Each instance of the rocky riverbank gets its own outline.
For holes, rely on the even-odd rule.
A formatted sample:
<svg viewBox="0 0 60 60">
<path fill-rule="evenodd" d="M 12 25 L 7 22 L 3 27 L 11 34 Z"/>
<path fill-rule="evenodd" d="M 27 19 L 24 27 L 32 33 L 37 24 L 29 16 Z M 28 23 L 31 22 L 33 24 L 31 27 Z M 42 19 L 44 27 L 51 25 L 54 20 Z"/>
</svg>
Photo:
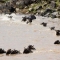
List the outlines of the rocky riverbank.
<svg viewBox="0 0 60 60">
<path fill-rule="evenodd" d="M 18 13 L 31 14 L 40 15 L 41 16 L 55 18 L 60 18 L 60 3 L 59 5 L 60 1 L 60 0 L 59 1 L 57 0 L 51 0 L 53 1 L 47 0 L 49 1 L 45 0 L 47 1 L 43 0 L 2 0 L 1 2 L 0 0 L 1 5 L 0 3 L 0 13 L 10 14 L 14 12 L 14 13 Z"/>
</svg>

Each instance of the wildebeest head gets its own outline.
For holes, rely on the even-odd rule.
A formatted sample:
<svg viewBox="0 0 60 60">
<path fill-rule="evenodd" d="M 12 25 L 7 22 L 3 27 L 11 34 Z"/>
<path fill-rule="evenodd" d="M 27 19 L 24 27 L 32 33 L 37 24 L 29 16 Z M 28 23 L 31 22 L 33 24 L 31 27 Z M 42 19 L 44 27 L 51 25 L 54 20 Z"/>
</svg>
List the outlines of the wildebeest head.
<svg viewBox="0 0 60 60">
<path fill-rule="evenodd" d="M 34 47 L 34 45 L 29 45 L 28 48 L 32 50 L 36 50 Z"/>
</svg>

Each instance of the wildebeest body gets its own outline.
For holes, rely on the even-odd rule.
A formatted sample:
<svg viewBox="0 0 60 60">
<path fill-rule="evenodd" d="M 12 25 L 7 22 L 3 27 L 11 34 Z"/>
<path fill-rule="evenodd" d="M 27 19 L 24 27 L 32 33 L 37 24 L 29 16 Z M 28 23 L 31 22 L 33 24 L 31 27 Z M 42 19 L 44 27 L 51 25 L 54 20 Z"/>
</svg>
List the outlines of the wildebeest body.
<svg viewBox="0 0 60 60">
<path fill-rule="evenodd" d="M 7 52 L 3 50 L 5 49 L 0 48 L 0 54 L 6 53 Z"/>
<path fill-rule="evenodd" d="M 60 41 L 58 40 L 53 43 L 55 44 L 60 44 Z"/>
</svg>

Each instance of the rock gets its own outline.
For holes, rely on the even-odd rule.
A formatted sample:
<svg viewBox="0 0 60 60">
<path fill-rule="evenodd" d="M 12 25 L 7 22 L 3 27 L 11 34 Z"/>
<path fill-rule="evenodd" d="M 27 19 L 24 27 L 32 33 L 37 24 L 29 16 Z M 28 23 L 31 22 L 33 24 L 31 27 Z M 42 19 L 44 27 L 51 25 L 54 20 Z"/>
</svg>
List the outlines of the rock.
<svg viewBox="0 0 60 60">
<path fill-rule="evenodd" d="M 57 16 L 55 15 L 51 15 L 51 18 L 57 18 Z"/>
<path fill-rule="evenodd" d="M 25 2 L 23 0 L 19 2 L 19 5 L 24 6 L 25 4 Z"/>
<path fill-rule="evenodd" d="M 2 4 L 1 6 L 0 4 L 0 10 L 4 9 L 3 8 Z"/>
<path fill-rule="evenodd" d="M 56 11 L 49 8 L 46 9 L 46 10 L 41 13 L 41 16 L 47 16 L 48 15 L 48 16 L 52 13 Z M 46 14 L 47 14 L 47 15 L 46 15 Z"/>
<path fill-rule="evenodd" d="M 59 18 L 60 18 L 60 15 L 56 16 Z"/>
<path fill-rule="evenodd" d="M 52 15 L 56 15 L 57 17 L 58 13 L 59 12 L 53 12 Z"/>
<path fill-rule="evenodd" d="M 49 4 L 46 3 L 42 6 L 45 7 Z"/>
<path fill-rule="evenodd" d="M 50 13 L 46 13 L 48 14 L 44 15 L 44 17 L 50 17 Z"/>
<path fill-rule="evenodd" d="M 57 11 L 59 11 L 60 13 L 60 5 L 57 9 Z"/>
<path fill-rule="evenodd" d="M 18 8 L 16 8 L 16 12 L 19 12 L 20 9 Z"/>
<path fill-rule="evenodd" d="M 40 24 L 43 25 L 45 28 L 47 25 L 47 23 L 43 22 Z"/>
<path fill-rule="evenodd" d="M 58 8 L 57 11 L 60 11 L 60 8 Z"/>
<path fill-rule="evenodd" d="M 45 11 L 41 13 L 41 16 L 43 16 L 47 14 L 48 13 L 52 13 L 52 9 L 46 9 Z"/>
<path fill-rule="evenodd" d="M 34 9 L 33 8 L 29 8 L 29 12 L 33 11 Z"/>
<path fill-rule="evenodd" d="M 51 18 L 57 18 L 58 14 L 58 12 L 54 12 L 51 14 Z"/>
<path fill-rule="evenodd" d="M 37 6 L 34 8 L 37 12 L 37 10 L 41 10 L 42 8 L 42 6 Z"/>
<path fill-rule="evenodd" d="M 55 1 L 51 1 L 51 8 L 56 8 L 57 6 L 56 2 Z"/>
<path fill-rule="evenodd" d="M 34 14 L 38 16 L 39 15 L 40 17 L 41 13 L 42 12 L 38 11 Z"/>
</svg>

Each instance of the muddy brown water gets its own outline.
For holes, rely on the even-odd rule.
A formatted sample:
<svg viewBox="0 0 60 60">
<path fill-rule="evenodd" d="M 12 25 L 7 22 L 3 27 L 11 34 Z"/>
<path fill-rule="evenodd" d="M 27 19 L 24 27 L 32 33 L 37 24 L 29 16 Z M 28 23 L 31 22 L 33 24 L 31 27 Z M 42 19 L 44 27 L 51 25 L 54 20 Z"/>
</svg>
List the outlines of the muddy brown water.
<svg viewBox="0 0 60 60">
<path fill-rule="evenodd" d="M 53 19 L 45 17 L 37 16 L 36 15 L 37 19 L 35 20 L 33 20 L 32 24 L 26 24 L 26 22 L 21 22 L 22 18 L 22 16 L 23 16 L 25 15 L 21 15 L 17 14 L 18 15 L 12 14 L 13 18 L 11 19 L 7 17 L 9 15 L 5 15 L 3 14 L 1 15 L 0 16 L 0 48 L 2 48 L 7 51 L 7 50 L 11 48 L 12 49 L 16 49 L 21 51 L 21 53 L 23 53 L 24 47 L 26 47 L 31 44 L 32 46 L 33 44 L 36 49 L 36 50 L 32 52 L 34 53 L 27 54 L 23 54 L 15 55 L 11 56 L 10 54 L 10 56 L 6 56 L 5 54 L 0 55 L 0 60 L 60 60 L 60 45 L 54 45 L 54 41 L 59 40 L 60 40 L 60 36 L 56 36 L 56 32 L 54 30 L 50 30 L 50 27 L 55 26 L 56 31 L 58 29 L 60 29 L 60 19 L 57 18 Z M 46 22 L 47 23 L 47 27 L 42 27 L 44 26 L 40 25 L 42 22 Z"/>
</svg>

